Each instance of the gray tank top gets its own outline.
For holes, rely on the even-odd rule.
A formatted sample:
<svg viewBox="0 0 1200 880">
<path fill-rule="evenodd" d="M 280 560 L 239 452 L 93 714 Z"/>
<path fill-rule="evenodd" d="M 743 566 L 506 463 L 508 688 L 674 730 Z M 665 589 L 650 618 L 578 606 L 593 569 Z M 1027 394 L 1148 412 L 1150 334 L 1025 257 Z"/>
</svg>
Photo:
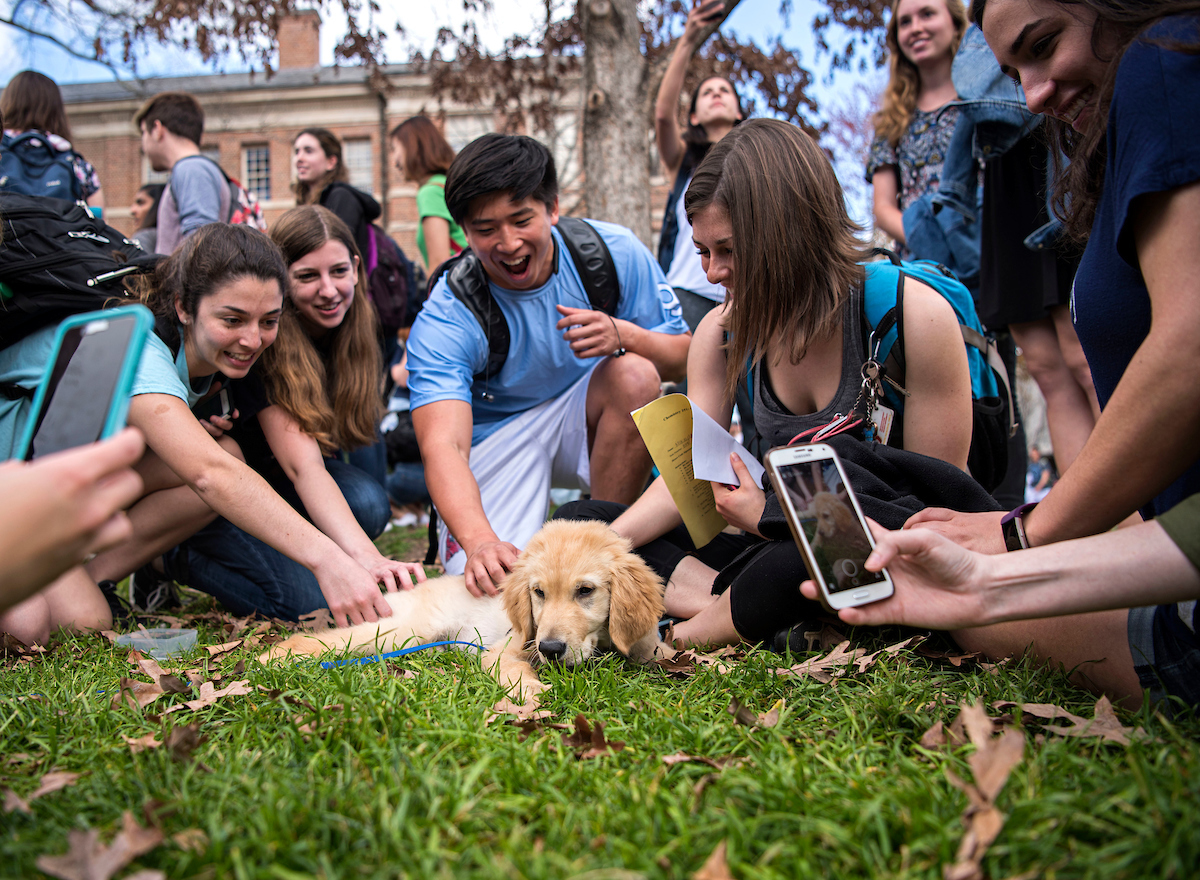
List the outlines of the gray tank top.
<svg viewBox="0 0 1200 880">
<path fill-rule="evenodd" d="M 843 347 L 841 379 L 837 391 L 829 405 L 817 412 L 798 415 L 790 412 L 781 404 L 765 375 L 760 362 L 752 368 L 753 414 L 756 429 L 761 439 L 763 452 L 772 447 L 786 445 L 793 437 L 801 432 L 826 425 L 839 414 L 848 414 L 856 402 L 862 382 L 861 369 L 866 357 L 866 346 L 862 329 L 863 301 L 861 289 L 856 285 L 843 309 Z"/>
</svg>

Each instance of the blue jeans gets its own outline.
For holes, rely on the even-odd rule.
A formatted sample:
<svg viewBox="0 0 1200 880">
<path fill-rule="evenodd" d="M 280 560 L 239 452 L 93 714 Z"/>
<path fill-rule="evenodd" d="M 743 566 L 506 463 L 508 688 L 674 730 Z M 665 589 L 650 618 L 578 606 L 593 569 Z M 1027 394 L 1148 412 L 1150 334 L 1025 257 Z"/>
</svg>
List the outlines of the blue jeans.
<svg viewBox="0 0 1200 880">
<path fill-rule="evenodd" d="M 163 556 L 166 573 L 176 581 L 212 595 L 228 610 L 239 615 L 259 614 L 294 621 L 301 615 L 328 606 L 313 572 L 221 517 Z M 326 459 L 326 467 L 345 497 L 360 526 L 372 539 L 381 534 L 391 516 L 386 491 L 371 478 L 356 468 L 336 459 Z M 280 494 L 302 514 L 308 516 L 289 481 Z"/>
<path fill-rule="evenodd" d="M 378 438 L 372 445 L 344 453 L 346 461 L 375 480 L 381 487 L 385 484 L 387 472 L 387 458 L 386 447 L 382 439 Z"/>
<path fill-rule="evenodd" d="M 425 503 L 431 501 L 426 484 L 423 464 L 419 462 L 398 462 L 393 466 L 393 471 L 387 478 L 386 486 L 387 494 L 391 501 L 398 506 L 416 502 Z"/>
</svg>

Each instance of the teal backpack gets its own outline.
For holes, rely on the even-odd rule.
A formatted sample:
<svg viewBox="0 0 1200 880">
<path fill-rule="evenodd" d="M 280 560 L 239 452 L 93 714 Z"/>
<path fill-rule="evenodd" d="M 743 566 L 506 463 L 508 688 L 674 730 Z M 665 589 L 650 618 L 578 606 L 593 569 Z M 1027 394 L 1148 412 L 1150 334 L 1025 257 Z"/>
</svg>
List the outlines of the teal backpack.
<svg viewBox="0 0 1200 880">
<path fill-rule="evenodd" d="M 987 336 L 979 319 L 969 290 L 944 266 L 927 260 L 903 261 L 893 252 L 880 248 L 874 251 L 887 259 L 862 264 L 867 272 L 864 293 L 864 328 L 869 358 L 879 365 L 884 402 L 899 414 L 904 404 L 905 359 L 903 334 L 903 298 L 905 278 L 910 277 L 931 287 L 947 300 L 955 311 L 966 348 L 971 375 L 973 412 L 973 429 L 967 465 L 971 475 L 990 492 L 1005 476 L 1008 461 L 1007 446 L 1017 427 L 1011 390 L 1006 369 L 993 340 Z"/>
</svg>

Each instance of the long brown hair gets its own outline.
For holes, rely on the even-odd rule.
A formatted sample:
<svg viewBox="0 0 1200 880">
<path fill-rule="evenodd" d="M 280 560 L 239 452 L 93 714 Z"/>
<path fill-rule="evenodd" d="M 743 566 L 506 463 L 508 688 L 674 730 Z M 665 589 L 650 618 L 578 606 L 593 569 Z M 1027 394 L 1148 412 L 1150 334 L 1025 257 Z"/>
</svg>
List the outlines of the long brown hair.
<svg viewBox="0 0 1200 880">
<path fill-rule="evenodd" d="M 703 209 L 713 204 L 727 212 L 734 233 L 732 245 L 733 269 L 725 321 L 728 336 L 725 396 L 730 400 L 746 370 L 746 357 L 758 363 L 772 343 L 784 344 L 792 364 L 801 361 L 810 342 L 840 328 L 842 309 L 853 287 L 863 281 L 864 246 L 855 235 L 861 230 L 849 217 L 834 169 L 815 141 L 795 125 L 772 119 L 754 119 L 741 124 L 714 145 L 696 171 L 684 199 L 689 222 Z"/>
<path fill-rule="evenodd" d="M 872 116 L 876 136 L 885 138 L 893 149 L 907 130 L 915 111 L 920 89 L 920 73 L 915 64 L 903 54 L 899 46 L 897 9 L 901 0 L 892 0 L 891 13 L 886 32 L 886 44 L 890 53 L 889 70 L 889 79 L 881 101 L 881 108 Z M 943 0 L 955 28 L 952 54 L 956 53 L 959 43 L 967 25 L 967 17 L 962 0 Z"/>
<path fill-rule="evenodd" d="M 349 182 L 349 175 L 344 163 L 342 142 L 332 132 L 323 128 L 306 128 L 298 133 L 293 140 L 293 145 L 302 135 L 310 135 L 316 139 L 326 157 L 336 158 L 336 165 L 315 181 L 304 182 L 297 179 L 292 186 L 298 205 L 315 204 L 319 202 L 321 194 L 327 186 L 336 181 Z"/>
<path fill-rule="evenodd" d="M 382 361 L 378 340 L 379 329 L 374 309 L 368 299 L 364 264 L 349 228 L 334 214 L 322 206 L 306 205 L 288 210 L 273 224 L 269 235 L 282 251 L 288 266 L 332 240 L 342 243 L 352 257 L 357 258 L 358 271 L 354 297 L 342 323 L 330 333 L 329 359 L 322 358 L 302 325 L 289 295 L 286 300 L 276 344 L 263 354 L 263 368 L 271 400 L 290 414 L 304 432 L 315 438 L 325 451 L 360 448 L 375 443 L 382 410 L 381 384 Z"/>
<path fill-rule="evenodd" d="M 1057 181 L 1053 201 L 1054 212 L 1064 220 L 1065 231 L 1076 244 L 1086 243 L 1101 195 L 1105 174 L 1107 121 L 1119 66 L 1125 52 L 1138 35 L 1165 17 L 1200 11 L 1200 0 L 1056 0 L 1063 5 L 1079 5 L 1094 11 L 1097 17 L 1091 39 L 1093 55 L 1107 64 L 1105 76 L 1099 88 L 1095 118 L 1105 123 L 1095 125 L 1086 133 L 1077 132 L 1068 124 L 1047 116 L 1045 130 L 1052 145 Z M 1169 40 L 1150 40 L 1171 50 L 1191 54 L 1200 54 L 1200 42 L 1183 43 Z M 974 0 L 971 9 L 972 20 L 982 29 L 988 0 Z M 1071 160 L 1066 169 L 1062 168 L 1061 155 L 1065 155 Z"/>
<path fill-rule="evenodd" d="M 398 141 L 404 149 L 405 160 L 403 172 L 408 180 L 421 184 L 434 174 L 446 174 L 455 157 L 455 152 L 434 123 L 427 116 L 420 115 L 411 117 L 398 125 L 390 133 L 390 139 Z"/>
<path fill-rule="evenodd" d="M 9 129 L 20 131 L 36 130 L 58 135 L 67 140 L 71 140 L 71 131 L 58 85 L 48 77 L 30 69 L 15 74 L 5 87 L 0 98 L 0 109 Z"/>
</svg>

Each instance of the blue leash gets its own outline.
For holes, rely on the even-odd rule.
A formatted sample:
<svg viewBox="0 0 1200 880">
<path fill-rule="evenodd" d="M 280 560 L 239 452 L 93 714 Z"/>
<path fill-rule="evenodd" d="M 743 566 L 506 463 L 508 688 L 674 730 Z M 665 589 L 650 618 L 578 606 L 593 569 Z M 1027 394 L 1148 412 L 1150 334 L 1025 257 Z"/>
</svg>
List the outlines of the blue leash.
<svg viewBox="0 0 1200 880">
<path fill-rule="evenodd" d="M 336 661 L 325 661 L 320 663 L 321 669 L 329 669 L 351 665 L 358 665 L 370 663 L 411 654 L 426 649 L 445 646 L 460 645 L 475 648 L 482 651 L 484 646 L 474 643 L 462 641 L 450 640 L 429 643 L 405 648 L 390 652 L 367 657 L 347 659 Z"/>
</svg>

